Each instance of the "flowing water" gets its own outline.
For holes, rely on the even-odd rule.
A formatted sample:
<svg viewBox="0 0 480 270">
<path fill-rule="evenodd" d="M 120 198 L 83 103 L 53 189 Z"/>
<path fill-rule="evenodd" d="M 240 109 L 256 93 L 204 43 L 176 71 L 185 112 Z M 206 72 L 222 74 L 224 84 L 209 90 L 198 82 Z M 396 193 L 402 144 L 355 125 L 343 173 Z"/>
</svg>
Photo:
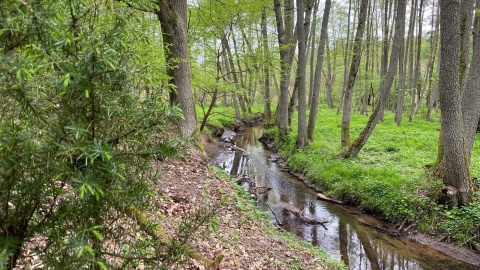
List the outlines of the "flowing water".
<svg viewBox="0 0 480 270">
<path fill-rule="evenodd" d="M 223 153 L 213 159 L 213 163 L 223 168 L 232 176 L 240 178 L 246 174 L 252 174 L 255 167 L 258 187 L 271 187 L 271 190 L 259 195 L 258 204 L 262 210 L 270 212 L 271 220 L 275 223 L 275 216 L 282 223 L 282 227 L 303 239 L 324 250 L 331 256 L 342 260 L 352 269 L 478 269 L 478 266 L 474 266 L 447 256 L 440 252 L 422 245 L 411 242 L 405 239 L 392 237 L 358 221 L 363 217 L 368 217 L 352 207 L 339 205 L 318 200 L 315 192 L 280 168 L 270 158 L 271 153 L 257 140 L 261 135 L 261 129 L 257 127 L 243 129 L 236 137 L 236 146 L 246 150 L 246 154 L 233 152 Z M 298 217 L 299 210 L 304 218 L 327 222 L 322 225 L 310 225 Z"/>
</svg>

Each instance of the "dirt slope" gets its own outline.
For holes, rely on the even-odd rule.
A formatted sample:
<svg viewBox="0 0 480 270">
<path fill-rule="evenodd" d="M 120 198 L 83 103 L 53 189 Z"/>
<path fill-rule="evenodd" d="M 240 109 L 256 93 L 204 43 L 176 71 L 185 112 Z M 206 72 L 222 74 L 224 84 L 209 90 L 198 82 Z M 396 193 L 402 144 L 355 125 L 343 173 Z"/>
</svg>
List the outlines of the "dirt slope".
<svg viewBox="0 0 480 270">
<path fill-rule="evenodd" d="M 328 265 L 322 255 L 307 243 L 299 241 L 293 237 L 277 231 L 266 218 L 259 215 L 255 208 L 246 198 L 238 195 L 238 191 L 233 186 L 234 181 L 229 179 L 209 166 L 206 158 L 202 156 L 198 150 L 191 150 L 187 155 L 187 161 L 177 160 L 171 160 L 159 163 L 158 168 L 160 175 L 157 186 L 164 199 L 159 200 L 156 205 L 161 213 L 170 221 L 163 224 L 164 229 L 173 233 L 182 219 L 193 214 L 196 209 L 207 206 L 216 207 L 217 211 L 218 228 L 195 240 L 192 245 L 200 253 L 208 258 L 212 259 L 220 254 L 224 256 L 220 265 L 220 269 L 330 269 L 335 266 Z M 203 265 L 191 259 L 188 264 L 181 268 L 194 269 L 204 269 Z M 208 152 L 217 151 L 214 145 L 205 143 Z M 222 204 L 221 200 L 229 200 Z"/>
</svg>

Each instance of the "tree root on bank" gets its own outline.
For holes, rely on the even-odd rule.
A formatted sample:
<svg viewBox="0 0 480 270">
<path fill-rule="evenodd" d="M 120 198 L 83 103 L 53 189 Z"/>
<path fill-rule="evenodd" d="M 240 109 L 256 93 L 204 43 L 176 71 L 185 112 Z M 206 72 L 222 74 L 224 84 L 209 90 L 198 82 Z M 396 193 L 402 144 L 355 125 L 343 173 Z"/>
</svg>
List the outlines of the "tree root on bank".
<svg viewBox="0 0 480 270">
<path fill-rule="evenodd" d="M 150 221 L 144 212 L 132 205 L 128 205 L 119 210 L 135 221 L 140 228 L 146 233 L 163 244 L 167 244 L 172 238 L 159 226 Z M 213 261 L 207 258 L 189 246 L 186 248 L 188 257 L 189 257 L 202 263 L 210 269 L 219 269 L 219 266 L 224 256 L 223 254 L 218 254 Z"/>
<path fill-rule="evenodd" d="M 479 253 L 480 251 L 480 244 L 472 240 L 469 241 L 469 242 L 472 246 L 472 247 L 478 251 Z"/>
</svg>

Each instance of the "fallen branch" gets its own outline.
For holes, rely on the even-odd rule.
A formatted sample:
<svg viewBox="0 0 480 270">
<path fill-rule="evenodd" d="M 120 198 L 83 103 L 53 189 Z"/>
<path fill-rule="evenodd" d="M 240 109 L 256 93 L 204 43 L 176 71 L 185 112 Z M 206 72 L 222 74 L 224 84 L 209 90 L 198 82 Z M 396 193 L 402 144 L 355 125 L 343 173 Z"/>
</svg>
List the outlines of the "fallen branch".
<svg viewBox="0 0 480 270">
<path fill-rule="evenodd" d="M 479 252 L 480 252 L 480 244 L 472 240 L 469 241 L 472 246 Z"/>
<path fill-rule="evenodd" d="M 269 204 L 267 204 L 268 207 L 272 213 L 276 221 L 279 226 L 282 226 L 282 224 L 277 217 L 273 210 Z"/>
<path fill-rule="evenodd" d="M 300 219 L 304 222 L 311 225 L 320 225 L 326 230 L 328 230 L 326 226 L 324 224 L 329 222 L 327 221 L 321 221 L 316 219 L 312 219 L 307 217 L 300 216 Z"/>
<path fill-rule="evenodd" d="M 264 194 L 270 191 L 271 190 L 273 189 L 270 187 L 256 187 L 255 189 L 256 191 L 257 189 L 258 194 Z M 259 190 L 261 189 L 266 189 L 262 191 L 258 191 Z"/>
<path fill-rule="evenodd" d="M 236 146 L 234 146 L 230 147 L 234 150 L 236 150 L 241 151 L 245 153 L 246 151 L 246 150 Z"/>
<path fill-rule="evenodd" d="M 317 197 L 318 199 L 326 201 L 335 203 L 345 205 L 343 204 L 347 204 L 346 203 L 340 200 L 328 197 L 325 195 L 321 193 L 317 193 Z"/>
</svg>

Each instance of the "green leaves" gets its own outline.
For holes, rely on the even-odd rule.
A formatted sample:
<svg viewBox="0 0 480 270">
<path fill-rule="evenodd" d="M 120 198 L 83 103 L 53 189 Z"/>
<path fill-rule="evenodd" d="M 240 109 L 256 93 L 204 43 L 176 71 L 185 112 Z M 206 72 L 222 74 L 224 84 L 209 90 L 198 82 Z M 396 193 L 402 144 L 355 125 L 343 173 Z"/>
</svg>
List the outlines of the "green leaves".
<svg viewBox="0 0 480 270">
<path fill-rule="evenodd" d="M 3 99 L 0 105 L 0 204 L 9 206 L 7 211 L 0 211 L 0 221 L 15 230 L 0 230 L 0 239 L 6 234 L 20 241 L 16 246 L 0 241 L 0 264 L 33 235 L 44 237 L 48 243 L 40 256 L 46 268 L 93 268 L 110 269 L 114 267 L 104 257 L 104 252 L 113 252 L 104 244 L 107 239 L 112 243 L 129 246 L 128 250 L 117 255 L 126 258 L 121 264 L 126 268 L 133 268 L 134 262 L 128 258 L 154 257 L 153 247 L 159 243 L 147 237 L 143 240 L 124 238 L 135 228 L 118 205 L 132 205 L 141 210 L 150 205 L 153 192 L 151 162 L 153 157 L 177 155 L 185 144 L 179 139 L 170 139 L 170 135 L 165 133 L 165 125 L 182 118 L 182 113 L 178 107 L 170 105 L 163 99 L 168 79 L 162 71 L 164 62 L 158 40 L 159 26 L 155 18 L 139 16 L 115 1 L 110 8 L 94 0 L 66 0 L 51 2 L 27 0 L 21 3 L 10 1 L 0 4 L 0 37 L 0 47 L 10 49 L 0 51 L 0 91 Z"/>
</svg>

